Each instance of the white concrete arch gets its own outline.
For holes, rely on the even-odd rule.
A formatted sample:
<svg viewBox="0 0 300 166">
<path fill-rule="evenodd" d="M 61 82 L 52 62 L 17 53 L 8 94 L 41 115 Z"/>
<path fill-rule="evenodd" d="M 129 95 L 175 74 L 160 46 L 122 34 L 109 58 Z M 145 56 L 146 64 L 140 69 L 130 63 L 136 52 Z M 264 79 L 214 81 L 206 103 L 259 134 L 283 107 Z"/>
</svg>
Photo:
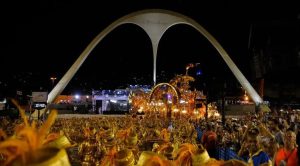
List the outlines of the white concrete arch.
<svg viewBox="0 0 300 166">
<path fill-rule="evenodd" d="M 261 98 L 231 59 L 227 53 L 219 43 L 210 33 L 205 30 L 202 26 L 192 19 L 188 17 L 178 13 L 166 10 L 156 9 L 152 9 L 150 10 L 144 10 L 132 13 L 122 17 L 111 24 L 96 36 L 81 54 L 71 67 L 48 95 L 48 103 L 52 103 L 57 96 L 61 93 L 78 70 L 89 54 L 104 37 L 117 27 L 123 24 L 130 23 L 135 24 L 141 27 L 148 35 L 151 40 L 153 52 L 153 81 L 156 85 L 156 66 L 157 50 L 159 42 L 165 31 L 172 26 L 178 24 L 185 24 L 189 25 L 193 27 L 198 31 L 214 46 L 226 63 L 235 76 L 242 86 L 248 93 L 256 104 L 263 103 Z"/>
</svg>

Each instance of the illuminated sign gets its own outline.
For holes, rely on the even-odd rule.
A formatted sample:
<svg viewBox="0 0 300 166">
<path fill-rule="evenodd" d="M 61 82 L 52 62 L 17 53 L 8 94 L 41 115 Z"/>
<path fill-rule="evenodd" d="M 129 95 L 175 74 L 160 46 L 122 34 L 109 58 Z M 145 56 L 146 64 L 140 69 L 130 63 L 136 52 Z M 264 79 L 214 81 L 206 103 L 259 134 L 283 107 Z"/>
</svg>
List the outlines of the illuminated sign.
<svg viewBox="0 0 300 166">
<path fill-rule="evenodd" d="M 35 102 L 34 104 L 33 102 L 32 108 L 40 110 L 46 107 L 46 102 Z"/>
</svg>

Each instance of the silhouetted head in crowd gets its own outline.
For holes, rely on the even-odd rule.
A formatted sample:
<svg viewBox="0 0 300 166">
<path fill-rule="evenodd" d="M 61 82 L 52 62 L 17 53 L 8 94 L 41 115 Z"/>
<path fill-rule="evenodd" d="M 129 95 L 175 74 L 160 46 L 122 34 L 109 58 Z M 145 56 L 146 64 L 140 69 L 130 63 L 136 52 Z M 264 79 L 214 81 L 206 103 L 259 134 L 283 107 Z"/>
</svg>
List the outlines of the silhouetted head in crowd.
<svg viewBox="0 0 300 166">
<path fill-rule="evenodd" d="M 206 127 L 208 131 L 213 131 L 214 129 L 214 124 L 212 123 L 207 123 Z"/>
<path fill-rule="evenodd" d="M 247 134 L 246 143 L 247 148 L 251 154 L 252 154 L 258 151 L 259 147 L 259 143 L 258 139 L 259 131 L 257 128 L 251 128 L 248 132 Z"/>
</svg>

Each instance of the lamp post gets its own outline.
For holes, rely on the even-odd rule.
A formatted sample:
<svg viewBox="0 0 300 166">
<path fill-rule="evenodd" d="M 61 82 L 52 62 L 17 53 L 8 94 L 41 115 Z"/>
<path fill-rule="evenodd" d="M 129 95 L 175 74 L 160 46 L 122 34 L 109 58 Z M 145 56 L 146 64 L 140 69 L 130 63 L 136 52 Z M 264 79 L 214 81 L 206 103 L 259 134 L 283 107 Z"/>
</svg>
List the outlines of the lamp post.
<svg viewBox="0 0 300 166">
<path fill-rule="evenodd" d="M 52 82 L 52 89 L 54 87 L 54 83 L 57 78 L 55 77 L 51 77 L 50 79 Z"/>
</svg>

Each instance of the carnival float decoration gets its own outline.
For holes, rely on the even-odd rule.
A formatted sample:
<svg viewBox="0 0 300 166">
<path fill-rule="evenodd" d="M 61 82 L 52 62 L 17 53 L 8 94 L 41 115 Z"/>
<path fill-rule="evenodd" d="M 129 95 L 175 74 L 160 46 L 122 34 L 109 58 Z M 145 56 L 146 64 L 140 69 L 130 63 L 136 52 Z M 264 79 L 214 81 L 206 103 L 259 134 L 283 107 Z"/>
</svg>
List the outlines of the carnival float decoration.
<svg viewBox="0 0 300 166">
<path fill-rule="evenodd" d="M 15 132 L 12 136 L 8 137 L 2 131 L 2 136 L 4 139 L 4 141 L 0 142 L 0 154 L 4 160 L 3 165 L 30 165 L 39 166 L 66 165 L 66 166 L 70 165 L 68 157 L 65 148 L 71 146 L 70 142 L 63 136 L 58 133 L 49 133 L 50 129 L 56 118 L 57 112 L 56 110 L 52 110 L 47 120 L 43 123 L 39 123 L 35 121 L 29 122 L 26 115 L 24 110 L 19 107 L 20 114 L 22 119 L 23 119 L 23 123 L 15 127 Z M 18 105 L 15 100 L 11 100 L 17 105 Z"/>
<path fill-rule="evenodd" d="M 169 83 L 160 83 L 154 86 L 150 92 L 145 92 L 141 90 L 131 93 L 129 97 L 129 101 L 131 105 L 131 112 L 141 114 L 139 113 L 150 114 L 156 114 L 167 118 L 174 119 L 178 119 L 182 116 L 188 116 L 191 118 L 200 118 L 204 116 L 206 110 L 205 95 L 203 95 L 202 91 L 192 90 L 190 88 L 190 82 L 196 81 L 193 77 L 186 75 L 178 75 L 171 79 Z M 196 104 L 201 102 L 201 107 L 197 109 Z"/>
</svg>

